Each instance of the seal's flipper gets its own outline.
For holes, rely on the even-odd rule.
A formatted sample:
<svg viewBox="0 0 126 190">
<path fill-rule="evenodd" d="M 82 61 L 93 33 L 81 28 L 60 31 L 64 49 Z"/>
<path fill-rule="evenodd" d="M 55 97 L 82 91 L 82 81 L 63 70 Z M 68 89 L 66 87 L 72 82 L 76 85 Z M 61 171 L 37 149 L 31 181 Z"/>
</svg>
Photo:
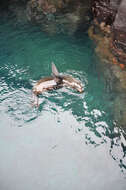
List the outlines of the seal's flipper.
<svg viewBox="0 0 126 190">
<path fill-rule="evenodd" d="M 60 74 L 59 73 L 54 63 L 52 61 L 52 73 L 54 77 L 59 77 Z"/>
<path fill-rule="evenodd" d="M 57 69 L 54 63 L 52 61 L 52 74 L 54 78 L 54 80 L 56 83 L 58 85 L 62 85 L 63 78 L 62 74 L 61 76 Z M 57 87 L 58 87 L 58 86 L 57 86 Z"/>
</svg>

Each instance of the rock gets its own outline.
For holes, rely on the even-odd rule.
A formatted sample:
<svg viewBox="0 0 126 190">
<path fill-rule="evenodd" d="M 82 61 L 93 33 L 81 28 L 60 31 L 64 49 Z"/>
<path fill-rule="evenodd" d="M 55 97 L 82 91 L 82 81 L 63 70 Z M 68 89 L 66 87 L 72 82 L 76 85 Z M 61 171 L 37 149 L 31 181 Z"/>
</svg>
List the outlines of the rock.
<svg viewBox="0 0 126 190">
<path fill-rule="evenodd" d="M 113 50 L 113 53 L 117 56 L 119 61 L 124 64 L 126 65 L 126 1 L 124 0 L 122 0 L 122 1 L 119 7 L 116 15 L 115 20 L 113 24 L 113 48 L 112 46 Z"/>
<path fill-rule="evenodd" d="M 114 21 L 116 14 L 116 12 L 118 8 L 118 6 L 121 0 L 92 0 L 92 11 L 95 18 L 97 18 L 97 19 L 99 23 L 104 22 L 107 24 L 105 25 L 112 25 Z"/>
<path fill-rule="evenodd" d="M 124 130 L 125 132 L 126 130 L 126 106 L 123 105 L 126 105 L 126 99 L 125 94 L 122 94 L 120 95 L 115 98 L 114 105 L 114 111 L 113 109 L 114 114 L 114 118 L 118 125 L 122 127 Z"/>
<path fill-rule="evenodd" d="M 20 0 L 22 1 L 14 0 L 9 0 L 8 3 L 8 10 L 16 17 L 16 21 L 20 23 L 20 24 L 23 23 L 27 22 L 28 20 L 27 21 L 26 7 L 28 0 Z"/>
<path fill-rule="evenodd" d="M 119 30 L 126 32 L 126 16 L 125 18 L 126 14 L 126 1 L 124 0 L 122 0 L 117 12 L 113 26 L 114 26 L 114 29 Z"/>
<path fill-rule="evenodd" d="M 119 1 L 121 0 L 92 0 L 92 10 L 94 18 L 93 25 L 89 28 L 88 33 L 91 38 L 96 42 L 96 52 L 100 59 L 99 69 L 100 69 L 99 73 L 102 73 L 103 76 L 105 81 L 106 87 L 106 91 L 112 96 L 113 106 L 113 113 L 114 119 L 118 125 L 118 126 L 122 126 L 122 127 L 126 132 L 126 105 L 125 107 L 126 101 L 126 2 L 125 0 Z"/>
<path fill-rule="evenodd" d="M 42 26 L 43 30 L 51 34 L 51 33 L 54 33 L 54 31 L 57 33 L 61 32 L 69 34 L 73 34 L 79 30 L 80 30 L 80 28 L 86 29 L 86 26 L 88 26 L 90 21 L 89 13 L 90 7 L 90 0 L 85 1 L 87 2 L 83 2 L 80 0 L 77 1 L 73 0 L 30 0 L 27 5 L 27 16 L 29 21 L 38 23 Z"/>
<path fill-rule="evenodd" d="M 115 69 L 115 67 L 111 69 L 113 69 L 113 73 L 115 76 L 119 81 L 118 92 L 124 92 L 125 91 L 126 93 L 126 71 L 124 70 L 125 71 L 121 71 L 119 67 L 115 66 L 117 67 Z M 116 85 L 115 88 L 117 88 Z"/>
<path fill-rule="evenodd" d="M 86 31 L 89 26 L 89 24 L 91 20 L 90 10 L 91 4 L 90 5 L 91 0 L 84 1 L 80 0 L 29 0 L 2 0 L 1 4 L 3 9 L 7 9 L 8 8 L 14 15 L 17 19 L 17 20 L 21 22 L 21 20 L 27 20 L 33 23 L 39 24 L 42 29 L 50 34 L 65 33 L 70 34 L 74 34 L 79 31 L 81 30 Z"/>
<path fill-rule="evenodd" d="M 96 19 L 100 26 L 101 30 L 111 35 L 112 36 L 111 45 L 110 43 L 112 53 L 120 63 L 126 65 L 126 24 L 126 1 L 124 0 L 92 0 L 92 12 L 95 19 Z"/>
<path fill-rule="evenodd" d="M 45 16 L 42 9 L 39 5 L 39 1 L 31 0 L 33 1 L 29 1 L 27 4 L 27 10 L 26 8 L 27 16 L 28 20 L 32 22 L 36 21 L 37 23 L 41 23 L 43 21 Z"/>
</svg>

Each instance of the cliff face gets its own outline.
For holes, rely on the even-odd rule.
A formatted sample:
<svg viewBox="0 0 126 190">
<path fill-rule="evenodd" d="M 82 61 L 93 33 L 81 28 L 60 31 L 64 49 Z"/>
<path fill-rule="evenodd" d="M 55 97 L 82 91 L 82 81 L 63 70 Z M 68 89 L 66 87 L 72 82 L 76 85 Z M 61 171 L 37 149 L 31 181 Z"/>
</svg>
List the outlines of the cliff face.
<svg viewBox="0 0 126 190">
<path fill-rule="evenodd" d="M 96 19 L 100 22 L 98 23 L 102 22 L 106 22 L 104 23 L 111 25 L 114 21 L 118 7 L 119 3 L 122 0 L 92 0 L 92 11 L 94 15 L 95 18 L 98 18 Z"/>
<path fill-rule="evenodd" d="M 99 24 L 104 23 L 104 25 L 112 27 L 111 28 L 111 32 L 112 42 L 111 44 L 112 52 L 115 56 L 117 60 L 121 63 L 126 65 L 126 60 L 125 62 L 126 56 L 126 1 L 124 0 L 92 0 L 92 10 L 94 17 L 97 21 Z"/>
<path fill-rule="evenodd" d="M 124 64 L 126 65 L 126 1 L 124 0 L 122 0 L 117 11 L 117 12 L 113 25 L 113 50 L 116 56 L 118 56 L 118 60 Z"/>
</svg>

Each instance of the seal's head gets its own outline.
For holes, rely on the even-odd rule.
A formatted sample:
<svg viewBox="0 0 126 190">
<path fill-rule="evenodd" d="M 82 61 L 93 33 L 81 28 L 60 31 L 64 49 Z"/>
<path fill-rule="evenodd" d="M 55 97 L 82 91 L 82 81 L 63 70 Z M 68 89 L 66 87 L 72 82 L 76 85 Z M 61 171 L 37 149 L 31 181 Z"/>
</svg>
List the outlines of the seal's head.
<svg viewBox="0 0 126 190">
<path fill-rule="evenodd" d="M 84 90 L 82 85 L 78 80 L 76 83 L 75 81 L 73 88 L 75 88 L 78 92 L 82 93 Z"/>
<path fill-rule="evenodd" d="M 83 88 L 83 87 L 80 81 L 76 79 L 71 76 L 70 76 L 66 75 L 68 76 L 63 76 L 63 82 L 65 86 L 67 86 L 71 87 L 75 89 L 79 92 L 82 93 L 84 91 Z"/>
</svg>

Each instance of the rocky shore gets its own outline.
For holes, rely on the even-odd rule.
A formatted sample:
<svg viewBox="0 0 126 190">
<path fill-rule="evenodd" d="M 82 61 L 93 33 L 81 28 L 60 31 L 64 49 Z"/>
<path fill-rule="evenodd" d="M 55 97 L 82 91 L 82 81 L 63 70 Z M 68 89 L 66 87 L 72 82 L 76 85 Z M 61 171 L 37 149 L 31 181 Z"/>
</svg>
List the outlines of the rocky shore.
<svg viewBox="0 0 126 190">
<path fill-rule="evenodd" d="M 122 126 L 125 131 L 126 131 L 126 80 L 126 1 L 124 0 L 92 0 L 92 5 L 93 21 L 88 31 L 90 38 L 94 40 L 96 44 L 96 52 L 100 59 L 100 65 L 101 71 L 104 75 L 104 78 L 110 93 L 113 94 L 113 116 L 119 126 Z"/>
<path fill-rule="evenodd" d="M 99 24 L 100 27 L 102 31 L 109 32 L 111 36 L 110 46 L 113 54 L 119 63 L 125 64 L 121 67 L 125 67 L 126 65 L 126 60 L 125 62 L 126 56 L 126 1 L 124 0 L 92 0 L 92 11 L 95 22 L 95 23 Z"/>
<path fill-rule="evenodd" d="M 87 1 L 81 0 L 2 0 L 0 4 L 2 8 L 6 8 L 15 14 L 20 21 L 22 17 L 32 22 L 40 25 L 43 30 L 51 34 L 55 34 L 60 32 L 70 34 L 75 34 L 78 30 L 86 31 L 90 25 L 90 24 L 93 19 L 93 25 L 95 32 L 98 31 L 98 25 L 101 31 L 109 34 L 109 38 L 111 35 L 111 39 L 109 44 L 111 51 L 115 58 L 113 61 L 119 62 L 121 69 L 125 68 L 126 64 L 126 18 L 126 0 L 85 0 Z"/>
</svg>

